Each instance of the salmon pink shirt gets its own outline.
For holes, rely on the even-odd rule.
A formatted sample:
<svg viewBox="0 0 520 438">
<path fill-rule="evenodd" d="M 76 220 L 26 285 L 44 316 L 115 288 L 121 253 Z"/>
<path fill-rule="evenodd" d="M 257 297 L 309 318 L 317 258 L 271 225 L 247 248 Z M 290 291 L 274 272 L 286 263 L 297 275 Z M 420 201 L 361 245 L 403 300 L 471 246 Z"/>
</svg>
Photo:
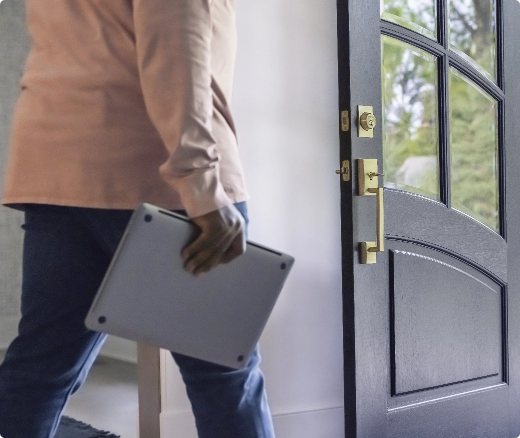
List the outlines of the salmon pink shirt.
<svg viewBox="0 0 520 438">
<path fill-rule="evenodd" d="M 115 209 L 133 209 L 141 202 L 148 202 L 170 209 L 186 209 L 190 216 L 195 217 L 247 198 L 237 147 L 234 125 L 229 106 L 236 44 L 234 0 L 25 0 L 28 30 L 33 43 L 21 81 L 21 92 L 14 112 L 3 198 L 4 205 L 32 203 Z"/>
</svg>

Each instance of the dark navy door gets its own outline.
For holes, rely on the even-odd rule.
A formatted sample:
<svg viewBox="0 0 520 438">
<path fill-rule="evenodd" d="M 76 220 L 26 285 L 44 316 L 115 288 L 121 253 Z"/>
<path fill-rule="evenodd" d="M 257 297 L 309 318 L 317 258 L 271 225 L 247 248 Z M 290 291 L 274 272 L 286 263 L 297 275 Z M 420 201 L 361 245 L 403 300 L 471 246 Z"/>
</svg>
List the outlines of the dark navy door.
<svg viewBox="0 0 520 438">
<path fill-rule="evenodd" d="M 347 162 L 351 177 L 342 178 L 342 214 L 346 437 L 451 438 L 457 437 L 516 438 L 520 435 L 520 208 L 520 85 L 520 3 L 515 0 L 402 0 L 358 1 L 338 0 L 338 21 L 341 140 L 340 162 Z"/>
</svg>

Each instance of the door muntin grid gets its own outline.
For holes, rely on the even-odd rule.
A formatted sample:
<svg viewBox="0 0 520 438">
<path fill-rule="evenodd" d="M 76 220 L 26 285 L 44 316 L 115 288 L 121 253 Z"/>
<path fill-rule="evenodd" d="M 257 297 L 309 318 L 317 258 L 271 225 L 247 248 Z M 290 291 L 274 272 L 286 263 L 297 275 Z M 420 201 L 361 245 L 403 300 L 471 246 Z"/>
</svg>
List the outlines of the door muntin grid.
<svg viewBox="0 0 520 438">
<path fill-rule="evenodd" d="M 414 31 L 382 18 L 382 37 L 390 37 L 434 55 L 437 59 L 438 79 L 438 157 L 439 180 L 438 191 L 440 195 L 439 200 L 451 208 L 453 195 L 450 142 L 450 99 L 449 88 L 450 68 L 456 67 L 458 74 L 467 79 L 467 82 L 476 84 L 479 90 L 487 95 L 488 100 L 495 102 L 495 112 L 485 125 L 494 127 L 494 140 L 488 142 L 489 152 L 486 156 L 493 157 L 493 172 L 487 172 L 493 179 L 488 183 L 494 193 L 491 202 L 494 206 L 493 221 L 488 215 L 486 220 L 478 213 L 478 209 L 472 211 L 460 204 L 459 192 L 455 193 L 454 201 L 459 210 L 472 217 L 497 232 L 505 238 L 504 201 L 504 172 L 502 143 L 504 136 L 503 125 L 504 94 L 501 87 L 503 83 L 502 76 L 501 29 L 501 4 L 500 0 L 494 5 L 495 17 L 494 45 L 496 54 L 494 62 L 496 72 L 493 78 L 490 73 L 484 74 L 482 66 L 461 56 L 449 41 L 449 7 L 448 0 L 441 0 L 442 4 L 437 9 L 438 42 L 425 39 L 423 33 Z M 385 139 L 387 126 L 383 125 L 383 145 L 385 150 Z M 457 167 L 457 178 L 461 172 L 461 168 Z M 385 119 L 385 108 L 383 103 L 383 119 Z M 403 187 L 391 187 L 403 190 Z M 432 141 L 431 149 L 435 148 Z M 406 190 L 416 193 L 416 190 Z M 385 92 L 383 89 L 383 101 Z M 461 182 L 456 180 L 457 185 Z"/>
</svg>

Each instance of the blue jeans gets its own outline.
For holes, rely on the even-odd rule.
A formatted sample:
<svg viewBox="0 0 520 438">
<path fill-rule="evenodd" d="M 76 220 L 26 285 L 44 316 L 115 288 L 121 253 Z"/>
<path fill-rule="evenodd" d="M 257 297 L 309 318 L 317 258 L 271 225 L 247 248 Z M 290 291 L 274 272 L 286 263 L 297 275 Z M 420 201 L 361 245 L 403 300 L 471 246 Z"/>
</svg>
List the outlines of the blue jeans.
<svg viewBox="0 0 520 438">
<path fill-rule="evenodd" d="M 130 217 L 132 212 L 127 210 L 111 210 L 41 205 L 27 205 L 26 214 L 23 259 L 21 318 L 18 335 L 8 348 L 4 361 L 0 367 L 0 435 L 4 438 L 52 438 L 56 431 L 62 411 L 69 396 L 80 387 L 104 342 L 106 335 L 88 330 L 84 325 L 84 320 Z M 180 369 L 194 413 L 200 438 L 274 438 L 270 413 L 265 394 L 263 377 L 259 367 L 260 358 L 257 350 L 247 366 L 239 371 L 172 353 Z M 247 220 L 246 203 L 236 205 Z"/>
</svg>

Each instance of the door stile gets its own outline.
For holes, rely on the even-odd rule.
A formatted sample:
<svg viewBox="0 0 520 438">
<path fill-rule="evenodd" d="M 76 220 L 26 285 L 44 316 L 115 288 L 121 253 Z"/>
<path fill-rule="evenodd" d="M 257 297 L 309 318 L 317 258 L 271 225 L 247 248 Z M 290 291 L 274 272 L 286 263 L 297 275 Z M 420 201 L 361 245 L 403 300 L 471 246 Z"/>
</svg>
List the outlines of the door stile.
<svg viewBox="0 0 520 438">
<path fill-rule="evenodd" d="M 519 198 L 520 190 L 520 142 L 518 133 L 520 132 L 520 82 L 517 75 L 520 70 L 520 32 L 519 28 L 520 18 L 520 3 L 515 0 L 505 0 L 503 4 L 504 42 L 503 52 L 504 66 L 504 84 L 506 95 L 504 120 L 505 124 L 505 145 L 507 149 L 506 174 L 507 190 L 505 194 L 507 205 L 508 274 L 507 301 L 508 317 L 507 321 L 508 333 L 508 344 L 507 354 L 509 369 L 508 377 L 509 391 L 509 404 L 510 438 L 517 438 L 520 433 L 520 306 L 520 202 Z"/>
<path fill-rule="evenodd" d="M 342 241 L 345 380 L 345 417 L 347 438 L 386 438 L 387 414 L 386 410 L 387 382 L 389 312 L 385 268 L 385 252 L 377 253 L 377 264 L 366 265 L 360 264 L 359 241 L 376 241 L 376 196 L 357 196 L 357 160 L 363 158 L 378 159 L 378 171 L 383 173 L 382 134 L 380 13 L 378 1 L 362 2 L 338 0 L 338 42 L 340 111 L 348 110 L 350 117 L 350 131 L 341 133 L 341 160 L 348 159 L 351 165 L 351 182 L 341 182 Z M 357 133 L 358 105 L 372 106 L 377 120 L 373 138 L 360 138 Z M 383 179 L 379 177 L 379 187 L 383 187 Z"/>
</svg>

